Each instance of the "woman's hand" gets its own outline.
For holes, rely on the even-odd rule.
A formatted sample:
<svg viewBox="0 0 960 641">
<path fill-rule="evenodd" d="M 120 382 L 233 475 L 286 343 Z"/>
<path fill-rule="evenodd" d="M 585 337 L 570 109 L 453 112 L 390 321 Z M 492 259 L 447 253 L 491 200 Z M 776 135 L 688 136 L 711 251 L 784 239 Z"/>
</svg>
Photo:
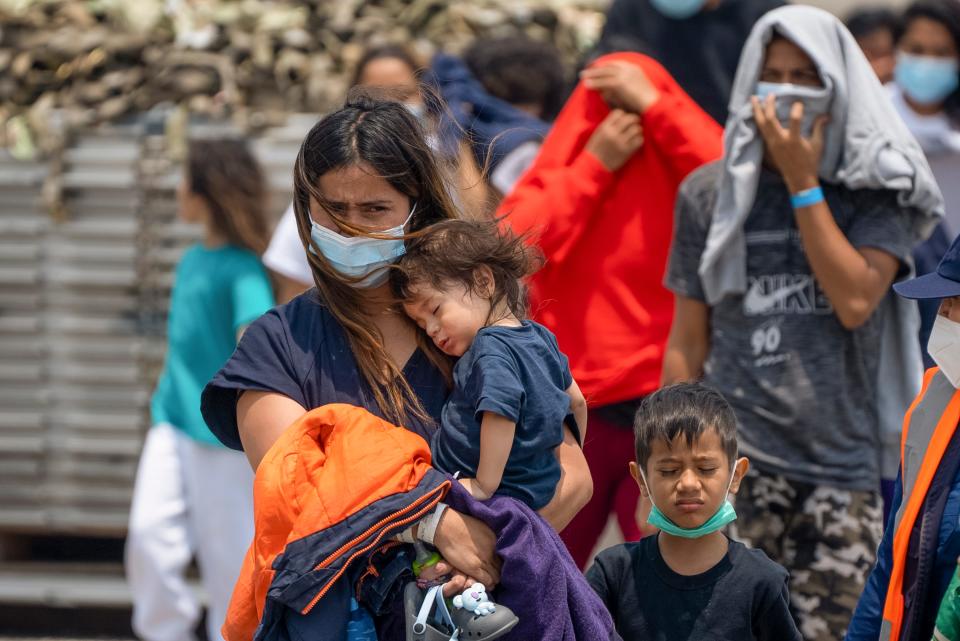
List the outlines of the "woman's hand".
<svg viewBox="0 0 960 641">
<path fill-rule="evenodd" d="M 501 560 L 495 553 L 496 536 L 489 527 L 478 519 L 457 512 L 452 509 L 446 509 L 443 513 L 434 536 L 434 544 L 446 562 L 459 571 L 468 577 L 472 577 L 489 589 L 499 583 Z"/>
<path fill-rule="evenodd" d="M 824 129 L 828 120 L 828 116 L 821 116 L 814 124 L 811 137 L 807 138 L 802 135 L 801 126 L 804 110 L 803 103 L 798 101 L 793 104 L 790 111 L 790 119 L 788 128 L 783 127 L 777 118 L 774 95 L 769 95 L 762 104 L 758 96 L 751 97 L 754 116 L 759 131 L 763 139 L 766 150 L 782 176 L 790 192 L 794 193 L 817 186 L 820 161 L 824 145 Z"/>
<path fill-rule="evenodd" d="M 623 61 L 612 61 L 605 64 L 588 68 L 581 72 L 580 76 L 586 88 L 598 91 L 604 100 L 611 108 L 620 109 L 637 114 L 642 114 L 659 99 L 660 93 L 639 66 Z"/>
</svg>

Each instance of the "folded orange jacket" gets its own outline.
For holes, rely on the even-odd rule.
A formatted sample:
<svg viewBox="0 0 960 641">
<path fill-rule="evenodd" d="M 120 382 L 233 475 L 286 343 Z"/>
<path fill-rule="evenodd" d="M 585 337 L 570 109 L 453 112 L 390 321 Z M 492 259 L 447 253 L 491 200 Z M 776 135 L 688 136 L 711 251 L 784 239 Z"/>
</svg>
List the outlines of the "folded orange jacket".
<svg viewBox="0 0 960 641">
<path fill-rule="evenodd" d="M 391 424 L 356 406 L 332 403 L 310 411 L 284 432 L 259 464 L 254 483 L 255 536 L 244 561 L 222 632 L 226 641 L 246 641 L 285 638 L 286 619 L 292 614 L 308 615 L 321 603 L 342 614 L 349 606 L 341 600 L 330 604 L 323 600 L 337 583 L 362 574 L 370 556 L 390 544 L 391 537 L 432 510 L 450 488 L 448 477 L 432 469 L 429 446 L 420 436 Z M 332 629 L 330 639 L 340 638 Z"/>
</svg>

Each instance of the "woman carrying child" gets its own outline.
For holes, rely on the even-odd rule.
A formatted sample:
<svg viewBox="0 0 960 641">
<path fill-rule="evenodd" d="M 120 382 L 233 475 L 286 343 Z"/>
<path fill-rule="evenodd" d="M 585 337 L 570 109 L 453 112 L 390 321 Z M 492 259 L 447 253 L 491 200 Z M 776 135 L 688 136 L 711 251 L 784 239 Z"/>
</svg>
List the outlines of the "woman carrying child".
<svg viewBox="0 0 960 641">
<path fill-rule="evenodd" d="M 308 251 L 316 287 L 262 317 L 247 330 L 234 355 L 204 391 L 202 410 L 210 427 L 227 446 L 244 450 L 254 468 L 287 429 L 313 409 L 329 403 L 351 403 L 430 440 L 449 390 L 450 361 L 392 300 L 388 269 L 405 251 L 404 236 L 458 216 L 443 175 L 415 118 L 401 105 L 357 96 L 319 122 L 306 137 L 295 167 L 295 208 L 300 236 Z M 499 578 L 499 561 L 494 553 L 495 533 L 477 519 L 438 506 L 438 518 L 428 518 L 430 539 L 450 566 L 463 573 L 448 583 L 448 595 L 463 587 L 467 575 L 493 588 Z M 562 443 L 554 450 L 562 472 L 553 498 L 540 513 L 558 529 L 567 523 L 591 495 L 590 475 L 573 431 L 564 426 Z M 323 600 L 313 611 L 333 637 L 346 626 L 348 607 L 344 601 Z M 399 602 L 389 601 L 376 610 L 381 628 L 398 615 Z M 377 466 L 367 457 L 362 464 Z"/>
</svg>

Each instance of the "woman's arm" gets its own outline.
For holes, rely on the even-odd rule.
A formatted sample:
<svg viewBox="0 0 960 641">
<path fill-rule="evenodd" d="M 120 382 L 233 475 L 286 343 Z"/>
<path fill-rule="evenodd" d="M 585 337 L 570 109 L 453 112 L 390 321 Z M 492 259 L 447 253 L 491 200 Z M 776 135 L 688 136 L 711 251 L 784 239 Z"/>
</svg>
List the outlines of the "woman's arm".
<svg viewBox="0 0 960 641">
<path fill-rule="evenodd" d="M 580 446 L 569 427 L 564 426 L 564 441 L 555 449 L 561 468 L 561 476 L 553 499 L 539 511 L 540 515 L 549 522 L 557 532 L 562 531 L 592 496 L 593 488 L 592 476 Z"/>
<path fill-rule="evenodd" d="M 570 410 L 573 414 L 580 434 L 580 443 L 586 442 L 586 436 L 588 424 L 588 413 L 586 399 L 574 379 L 566 392 L 571 397 Z"/>
<path fill-rule="evenodd" d="M 495 536 L 491 529 L 479 520 L 448 509 L 444 512 L 436 531 L 434 543 L 449 563 L 465 574 L 492 588 L 499 580 L 500 559 L 495 554 Z M 248 390 L 242 393 L 237 404 L 237 419 L 240 438 L 252 467 L 256 469 L 263 457 L 285 430 L 307 412 L 302 405 L 278 393 Z"/>
<path fill-rule="evenodd" d="M 263 457 L 285 430 L 306 413 L 306 409 L 295 401 L 279 393 L 248 390 L 241 394 L 237 403 L 237 423 L 239 435 L 245 453 L 252 467 L 255 471 Z"/>
</svg>

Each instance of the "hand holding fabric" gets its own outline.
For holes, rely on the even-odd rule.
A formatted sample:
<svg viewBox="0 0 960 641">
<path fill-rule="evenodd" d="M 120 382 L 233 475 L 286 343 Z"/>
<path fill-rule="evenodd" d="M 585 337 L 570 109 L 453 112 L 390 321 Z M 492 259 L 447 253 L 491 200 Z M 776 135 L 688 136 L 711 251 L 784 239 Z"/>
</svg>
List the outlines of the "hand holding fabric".
<svg viewBox="0 0 960 641">
<path fill-rule="evenodd" d="M 639 116 L 615 108 L 603 120 L 590 137 L 584 149 L 592 154 L 611 172 L 619 170 L 643 143 L 643 133 L 640 123 Z"/>
<path fill-rule="evenodd" d="M 660 98 L 660 93 L 641 68 L 637 65 L 622 61 L 612 61 L 605 64 L 585 69 L 580 75 L 585 87 L 599 92 L 607 104 L 613 109 L 620 109 L 641 115 Z"/>
<path fill-rule="evenodd" d="M 798 101 L 791 106 L 788 125 L 784 127 L 777 118 L 775 96 L 769 95 L 763 103 L 755 96 L 751 98 L 754 118 L 769 156 L 780 172 L 791 194 L 817 186 L 820 161 L 824 147 L 824 130 L 829 119 L 826 115 L 818 118 L 814 123 L 810 138 L 802 136 L 802 127 L 804 104 Z"/>
<path fill-rule="evenodd" d="M 476 518 L 448 509 L 443 513 L 435 534 L 434 543 L 445 560 L 454 568 L 491 588 L 499 582 L 501 561 L 495 554 L 496 536 L 488 526 Z"/>
</svg>

